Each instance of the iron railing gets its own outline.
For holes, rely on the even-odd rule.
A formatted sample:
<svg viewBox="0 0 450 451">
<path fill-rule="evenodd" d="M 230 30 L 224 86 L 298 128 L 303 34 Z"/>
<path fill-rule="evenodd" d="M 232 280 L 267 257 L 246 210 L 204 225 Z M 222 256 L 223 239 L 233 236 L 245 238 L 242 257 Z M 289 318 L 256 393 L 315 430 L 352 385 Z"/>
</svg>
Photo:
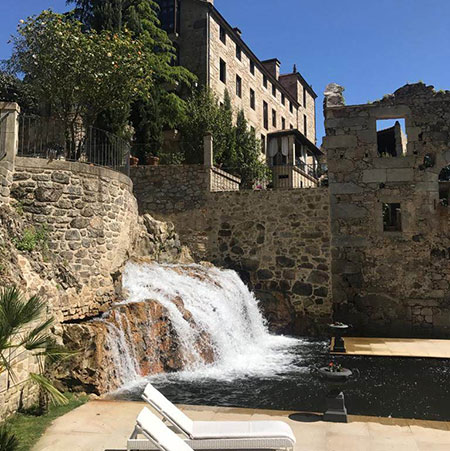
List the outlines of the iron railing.
<svg viewBox="0 0 450 451">
<path fill-rule="evenodd" d="M 7 113 L 0 117 L 0 161 L 5 158 L 7 154 L 6 141 L 6 130 L 7 122 L 6 120 L 9 114 L 10 113 Z"/>
<path fill-rule="evenodd" d="M 109 132 L 91 126 L 85 127 L 80 123 L 73 124 L 69 127 L 61 121 L 46 117 L 23 115 L 19 115 L 19 141 L 18 156 L 71 161 L 106 167 L 129 175 L 130 153 L 130 146 L 128 142 Z"/>
</svg>

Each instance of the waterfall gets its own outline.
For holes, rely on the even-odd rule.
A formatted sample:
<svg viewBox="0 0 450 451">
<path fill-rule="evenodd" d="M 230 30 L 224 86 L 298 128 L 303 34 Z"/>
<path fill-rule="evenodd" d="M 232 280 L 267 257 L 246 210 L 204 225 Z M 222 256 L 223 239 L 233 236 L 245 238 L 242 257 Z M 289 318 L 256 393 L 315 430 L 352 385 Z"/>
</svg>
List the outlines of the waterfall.
<svg viewBox="0 0 450 451">
<path fill-rule="evenodd" d="M 197 265 L 176 265 L 140 264 L 129 262 L 125 268 L 122 281 L 126 300 L 117 305 L 121 307 L 155 301 L 165 309 L 172 331 L 176 336 L 180 348 L 181 370 L 177 373 L 176 377 L 191 379 L 206 378 L 233 379 L 255 375 L 260 376 L 272 376 L 288 370 L 291 366 L 294 358 L 292 347 L 298 344 L 298 340 L 270 334 L 264 319 L 258 307 L 258 301 L 234 271 Z M 116 341 L 118 345 L 111 344 L 112 352 L 117 353 L 114 364 L 124 366 L 119 372 L 122 376 L 122 382 L 130 382 L 132 378 L 139 379 L 140 374 L 136 360 L 136 352 L 131 341 L 124 336 L 130 333 L 129 320 L 115 317 L 116 326 L 111 326 L 110 342 Z M 212 363 L 205 361 L 202 343 L 206 343 L 213 355 Z"/>
</svg>

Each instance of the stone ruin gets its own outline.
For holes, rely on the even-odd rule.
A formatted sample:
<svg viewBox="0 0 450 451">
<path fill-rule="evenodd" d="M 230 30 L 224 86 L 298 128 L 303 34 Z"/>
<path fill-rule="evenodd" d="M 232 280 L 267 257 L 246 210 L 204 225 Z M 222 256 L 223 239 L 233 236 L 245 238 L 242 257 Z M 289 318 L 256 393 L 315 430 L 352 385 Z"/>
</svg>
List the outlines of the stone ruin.
<svg viewBox="0 0 450 451">
<path fill-rule="evenodd" d="M 342 94 L 343 88 L 334 84 L 328 85 L 325 93 L 324 110 L 326 134 L 323 147 L 327 155 L 329 176 L 333 306 L 335 319 L 351 322 L 366 335 L 450 336 L 450 243 L 448 193 L 448 166 L 450 162 L 450 91 L 435 91 L 433 87 L 418 83 L 408 84 L 380 100 L 364 105 L 345 105 Z M 377 131 L 377 121 L 391 120 L 390 127 Z M 400 129 L 401 118 L 405 124 L 405 130 Z"/>
</svg>

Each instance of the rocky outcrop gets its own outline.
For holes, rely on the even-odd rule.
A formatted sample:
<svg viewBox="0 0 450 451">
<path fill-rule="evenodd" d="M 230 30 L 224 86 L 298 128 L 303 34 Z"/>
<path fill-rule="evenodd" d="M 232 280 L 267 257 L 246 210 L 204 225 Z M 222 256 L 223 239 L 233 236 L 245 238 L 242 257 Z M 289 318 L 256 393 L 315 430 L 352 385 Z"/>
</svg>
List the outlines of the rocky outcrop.
<svg viewBox="0 0 450 451">
<path fill-rule="evenodd" d="M 63 326 L 62 335 L 67 346 L 74 350 L 78 349 L 82 343 L 84 350 L 68 362 L 63 372 L 60 368 L 56 376 L 62 387 L 71 390 L 102 394 L 113 391 L 123 384 L 148 375 L 178 371 L 183 369 L 189 363 L 189 356 L 182 354 L 180 340 L 171 324 L 167 310 L 156 301 L 149 300 L 145 302 L 131 303 L 116 306 L 101 319 L 81 324 L 68 324 Z M 198 340 L 198 349 L 207 364 L 214 361 L 214 353 L 207 336 L 201 334 Z M 190 312 L 185 309 L 181 298 L 174 298 L 174 302 L 186 321 L 195 329 L 196 325 Z"/>
</svg>

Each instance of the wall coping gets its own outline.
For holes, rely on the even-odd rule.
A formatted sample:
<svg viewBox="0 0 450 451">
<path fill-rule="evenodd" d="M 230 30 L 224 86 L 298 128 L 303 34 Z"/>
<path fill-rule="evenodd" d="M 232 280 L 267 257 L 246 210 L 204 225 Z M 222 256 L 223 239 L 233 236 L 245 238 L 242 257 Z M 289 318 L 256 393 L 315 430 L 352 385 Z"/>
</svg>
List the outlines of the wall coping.
<svg viewBox="0 0 450 451">
<path fill-rule="evenodd" d="M 133 183 L 131 179 L 124 174 L 105 167 L 98 166 L 94 166 L 84 163 L 61 160 L 49 160 L 41 158 L 16 157 L 15 166 L 18 169 L 62 170 L 102 178 L 102 177 L 117 181 L 127 186 L 127 187 L 131 193 L 133 190 Z"/>
</svg>

